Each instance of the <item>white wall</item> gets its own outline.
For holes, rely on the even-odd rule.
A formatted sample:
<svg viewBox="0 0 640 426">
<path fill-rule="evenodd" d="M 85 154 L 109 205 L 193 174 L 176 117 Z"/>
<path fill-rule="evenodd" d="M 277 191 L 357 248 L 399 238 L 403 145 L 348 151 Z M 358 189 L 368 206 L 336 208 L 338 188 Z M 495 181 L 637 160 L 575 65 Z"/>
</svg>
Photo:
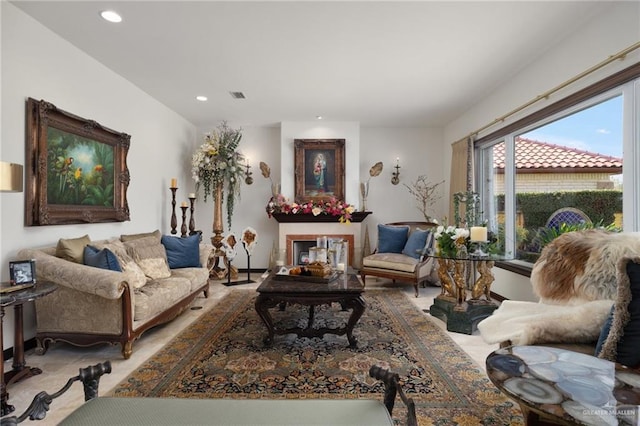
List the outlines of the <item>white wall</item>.
<svg viewBox="0 0 640 426">
<path fill-rule="evenodd" d="M 172 111 L 38 23 L 8 2 L 1 2 L 2 62 L 0 151 L 2 160 L 25 164 L 25 103 L 27 98 L 44 99 L 62 109 L 96 121 L 105 126 L 131 135 L 131 144 L 127 160 L 131 178 L 128 194 L 131 221 L 105 224 L 71 225 L 24 227 L 24 193 L 0 193 L 1 233 L 0 260 L 2 281 L 8 280 L 7 262 L 15 260 L 18 249 L 55 244 L 60 237 L 77 237 L 86 233 L 93 239 L 109 238 L 123 234 L 158 229 L 168 233 L 170 225 L 169 178 L 178 177 L 179 185 L 188 180 L 188 170 L 184 166 L 185 159 L 193 149 L 196 136 L 195 127 Z M 5 349 L 13 346 L 13 310 L 9 309 L 5 317 L 4 336 Z M 33 304 L 26 304 L 25 309 L 25 335 L 27 339 L 34 336 Z"/>
<path fill-rule="evenodd" d="M 383 171 L 379 176 L 371 178 L 367 206 L 373 213 L 368 219 L 368 227 L 372 248 L 376 246 L 377 234 L 377 224 L 401 221 L 423 221 L 424 217 L 417 207 L 405 184 L 411 185 L 419 175 L 426 175 L 430 182 L 435 183 L 445 179 L 444 174 L 448 172 L 448 164 L 443 163 L 444 149 L 441 129 L 413 128 L 361 128 L 360 181 L 366 181 L 369 177 L 369 168 L 379 161 L 384 163 Z M 445 214 L 445 207 L 448 196 L 444 194 L 444 184 L 440 189 L 442 198 L 434 204 L 433 217 L 442 218 Z M 392 185 L 391 179 L 397 157 L 400 157 L 400 184 Z"/>
<path fill-rule="evenodd" d="M 446 163 L 450 164 L 451 151 L 450 144 L 547 91 L 601 62 L 616 53 L 638 42 L 640 35 L 640 2 L 615 2 L 605 11 L 565 39 L 560 40 L 541 57 L 535 58 L 516 76 L 495 89 L 489 96 L 480 103 L 471 107 L 466 113 L 449 124 L 444 130 L 444 150 Z M 625 61 L 618 61 L 598 71 L 545 100 L 538 102 L 535 106 L 500 124 L 505 125 L 525 116 L 603 78 L 640 61 L 640 52 L 636 51 L 626 56 Z M 535 299 L 531 292 L 529 281 L 518 275 L 506 271 L 497 275 L 491 290 L 510 298 L 524 300 Z M 480 137 L 500 127 L 494 127 L 479 135 Z"/>
</svg>

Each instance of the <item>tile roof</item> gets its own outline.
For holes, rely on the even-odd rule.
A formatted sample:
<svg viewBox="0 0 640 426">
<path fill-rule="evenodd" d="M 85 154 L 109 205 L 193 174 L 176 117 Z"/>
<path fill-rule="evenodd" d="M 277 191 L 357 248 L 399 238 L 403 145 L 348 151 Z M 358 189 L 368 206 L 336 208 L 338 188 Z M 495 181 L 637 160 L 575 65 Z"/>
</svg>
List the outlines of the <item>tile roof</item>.
<svg viewBox="0 0 640 426">
<path fill-rule="evenodd" d="M 608 156 L 568 147 L 522 138 L 516 138 L 516 169 L 521 170 L 527 170 L 539 172 L 546 171 L 560 171 L 557 169 L 584 169 L 588 171 L 609 171 L 621 174 L 623 162 L 622 158 Z M 494 168 L 504 170 L 505 162 L 504 142 L 494 146 Z"/>
</svg>

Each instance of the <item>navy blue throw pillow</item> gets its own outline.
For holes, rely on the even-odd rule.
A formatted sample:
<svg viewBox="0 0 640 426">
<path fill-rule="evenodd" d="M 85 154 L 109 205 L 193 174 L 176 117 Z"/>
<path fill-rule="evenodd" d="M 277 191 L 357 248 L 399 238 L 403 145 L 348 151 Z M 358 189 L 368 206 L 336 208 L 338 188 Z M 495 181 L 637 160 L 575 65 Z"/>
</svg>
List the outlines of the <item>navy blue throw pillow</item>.
<svg viewBox="0 0 640 426">
<path fill-rule="evenodd" d="M 621 364 L 634 368 L 640 367 L 640 320 L 640 266 L 639 259 L 623 259 L 620 267 L 623 267 L 629 280 L 629 289 L 626 288 L 626 282 L 618 282 L 618 295 L 611 312 L 602 329 L 596 350 L 596 355 L 615 361 Z"/>
<path fill-rule="evenodd" d="M 640 275 L 640 263 L 629 261 L 626 266 L 627 274 L 630 282 L 631 300 L 627 308 L 629 313 L 629 322 L 624 326 L 623 331 L 617 346 L 617 356 L 616 361 L 624 365 L 632 367 L 636 367 L 640 366 Z"/>
<path fill-rule="evenodd" d="M 422 230 L 418 228 L 412 231 L 401 253 L 419 260 L 425 248 L 430 232 L 429 230 Z"/>
<path fill-rule="evenodd" d="M 83 260 L 84 265 L 115 271 L 122 272 L 121 267 L 114 253 L 110 250 L 106 248 L 100 250 L 93 246 L 88 245 L 84 247 Z"/>
<path fill-rule="evenodd" d="M 200 234 L 195 234 L 185 238 L 163 235 L 160 242 L 164 245 L 170 269 L 174 269 L 192 267 L 200 267 L 199 248 L 200 238 Z"/>
<path fill-rule="evenodd" d="M 378 242 L 377 251 L 380 253 L 402 253 L 403 250 L 407 242 L 410 226 L 395 226 L 378 224 Z"/>
<path fill-rule="evenodd" d="M 608 316 L 604 323 L 599 336 L 596 347 L 594 356 L 598 356 L 606 339 L 609 334 L 611 327 L 613 318 L 614 310 L 614 306 L 612 306 Z"/>
</svg>

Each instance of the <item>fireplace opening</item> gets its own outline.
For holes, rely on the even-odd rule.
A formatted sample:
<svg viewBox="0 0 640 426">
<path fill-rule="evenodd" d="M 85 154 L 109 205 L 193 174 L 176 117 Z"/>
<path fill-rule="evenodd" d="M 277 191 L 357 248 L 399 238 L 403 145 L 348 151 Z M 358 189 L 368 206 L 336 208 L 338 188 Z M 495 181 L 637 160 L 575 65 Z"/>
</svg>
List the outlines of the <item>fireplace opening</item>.
<svg viewBox="0 0 640 426">
<path fill-rule="evenodd" d="M 304 265 L 308 264 L 309 258 L 309 249 L 316 246 L 316 241 L 306 240 L 293 240 L 293 264 L 298 265 Z"/>
</svg>

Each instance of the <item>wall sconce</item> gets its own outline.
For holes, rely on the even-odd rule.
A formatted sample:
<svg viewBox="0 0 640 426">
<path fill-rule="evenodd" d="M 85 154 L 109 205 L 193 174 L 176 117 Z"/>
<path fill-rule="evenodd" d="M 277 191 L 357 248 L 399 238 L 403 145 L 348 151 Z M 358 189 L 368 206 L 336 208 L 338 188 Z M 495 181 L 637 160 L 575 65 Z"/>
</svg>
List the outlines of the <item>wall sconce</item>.
<svg viewBox="0 0 640 426">
<path fill-rule="evenodd" d="M 0 192 L 23 192 L 23 166 L 19 164 L 11 163 L 0 161 Z"/>
<path fill-rule="evenodd" d="M 251 185 L 253 183 L 253 179 L 251 170 L 250 169 L 251 167 L 249 163 L 249 158 L 246 158 L 245 173 L 245 182 L 247 185 Z"/>
<path fill-rule="evenodd" d="M 399 182 L 399 168 L 400 170 L 399 161 L 399 157 L 397 157 L 396 160 L 396 166 L 393 167 L 397 170 L 394 172 L 392 172 L 392 177 L 391 182 L 393 185 L 397 185 Z"/>
</svg>

